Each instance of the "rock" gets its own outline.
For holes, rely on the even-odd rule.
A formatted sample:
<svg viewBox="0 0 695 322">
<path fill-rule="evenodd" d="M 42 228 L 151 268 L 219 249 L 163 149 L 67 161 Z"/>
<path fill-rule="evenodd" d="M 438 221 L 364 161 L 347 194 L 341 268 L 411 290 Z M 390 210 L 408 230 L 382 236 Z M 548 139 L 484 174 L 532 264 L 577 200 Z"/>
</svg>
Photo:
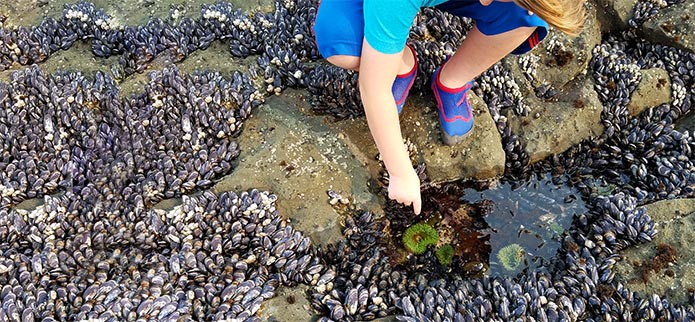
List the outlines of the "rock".
<svg viewBox="0 0 695 322">
<path fill-rule="evenodd" d="M 555 88 L 561 88 L 581 74 L 585 74 L 592 55 L 593 48 L 601 42 L 600 24 L 597 19 L 596 9 L 594 5 L 587 3 L 587 18 L 584 29 L 581 34 L 573 38 L 551 28 L 545 39 L 534 49 L 528 53 L 517 56 L 509 55 L 503 60 L 505 65 L 525 65 L 529 67 L 513 69 L 516 81 L 531 78 L 530 83 L 533 88 L 537 88 L 543 84 L 548 84 Z"/>
<path fill-rule="evenodd" d="M 241 150 L 236 169 L 214 186 L 214 192 L 247 190 L 253 188 L 268 190 L 278 195 L 277 207 L 280 214 L 289 219 L 294 227 L 306 233 L 317 243 L 329 243 L 343 238 L 339 226 L 339 211 L 328 203 L 327 189 L 332 189 L 350 198 L 353 206 L 367 210 L 380 208 L 375 197 L 368 191 L 367 182 L 370 177 L 363 164 L 355 160 L 353 154 L 331 129 L 330 125 L 323 122 L 324 117 L 307 115 L 301 111 L 309 111 L 310 107 L 303 96 L 305 92 L 288 90 L 283 95 L 270 97 L 263 106 L 254 111 L 253 116 L 245 122 L 243 131 L 238 140 Z"/>
<path fill-rule="evenodd" d="M 447 146 L 442 143 L 441 136 L 441 129 L 436 102 L 431 96 L 425 96 L 426 102 L 421 100 L 414 102 L 413 106 L 407 106 L 401 117 L 402 130 L 404 138 L 409 138 L 417 147 L 420 154 L 426 165 L 428 178 L 434 183 L 439 183 L 463 179 L 484 180 L 494 179 L 503 175 L 505 166 L 505 155 L 501 141 L 501 137 L 485 103 L 477 96 L 469 91 L 468 99 L 473 108 L 474 118 L 474 126 L 472 130 L 464 140 L 453 146 Z"/>
<path fill-rule="evenodd" d="M 675 125 L 675 129 L 682 132 L 687 131 L 695 132 L 695 113 L 687 113 L 677 120 Z"/>
<path fill-rule="evenodd" d="M 555 95 L 558 101 L 547 101 L 539 99 L 533 94 L 525 95 L 525 101 L 530 107 L 530 113 L 526 116 L 512 115 L 513 111 L 507 111 L 507 116 L 512 133 L 517 135 L 525 145 L 529 158 L 529 163 L 535 163 L 551 155 L 562 153 L 570 147 L 593 136 L 598 136 L 603 133 L 603 126 L 599 120 L 603 109 L 594 88 L 593 78 L 587 75 L 571 83 Z"/>
<path fill-rule="evenodd" d="M 615 0 L 611 1 L 597 0 L 593 2 L 597 9 L 597 17 L 600 23 L 602 32 L 607 33 L 628 29 L 628 22 L 633 16 L 635 6 L 639 0 Z"/>
<path fill-rule="evenodd" d="M 475 95 L 469 92 L 469 99 L 474 109 L 475 125 L 469 136 L 455 146 L 447 146 L 442 143 L 441 134 L 436 103 L 431 95 L 409 97 L 400 118 L 403 139 L 408 139 L 416 146 L 418 153 L 418 158 L 424 161 L 427 167 L 428 178 L 434 183 L 439 183 L 463 179 L 484 180 L 496 178 L 502 175 L 504 171 L 505 156 L 501 142 L 501 137 L 484 102 Z M 374 178 L 378 178 L 384 170 L 376 160 L 378 151 L 371 135 L 365 118 L 340 121 L 339 126 L 342 131 L 361 153 Z"/>
<path fill-rule="evenodd" d="M 293 288 L 281 287 L 277 292 L 276 296 L 264 302 L 259 315 L 261 321 L 274 322 L 307 322 L 317 320 L 313 318 L 313 310 L 306 294 L 309 288 L 307 285 L 300 284 Z"/>
<path fill-rule="evenodd" d="M 650 107 L 654 107 L 671 102 L 671 87 L 670 76 L 666 70 L 659 68 L 653 68 L 640 71 L 642 74 L 642 79 L 640 83 L 633 93 L 628 108 L 631 116 L 635 116 L 640 114 L 646 109 Z"/>
<path fill-rule="evenodd" d="M 692 265 L 695 265 L 695 235 L 691 234 L 695 226 L 695 199 L 676 199 L 656 202 L 645 206 L 647 213 L 657 224 L 658 233 L 651 243 L 631 247 L 620 252 L 623 259 L 615 265 L 614 270 L 617 282 L 621 282 L 629 289 L 643 296 L 649 296 L 654 293 L 669 299 L 669 303 L 687 305 L 689 296 L 687 289 L 695 288 L 695 273 L 692 269 Z M 653 262 L 657 255 L 656 248 L 669 249 L 668 245 L 672 247 L 675 252 L 675 263 L 667 264 L 657 272 L 653 270 L 647 270 L 646 267 L 658 264 Z"/>
<path fill-rule="evenodd" d="M 657 224 L 661 225 L 671 221 L 688 215 L 695 212 L 695 199 L 679 199 L 675 200 L 666 200 L 658 201 L 644 206 L 647 212 L 647 213 Z"/>
<path fill-rule="evenodd" d="M 695 54 L 695 2 L 691 1 L 686 1 L 660 10 L 658 14 L 644 23 L 642 29 L 646 39 L 669 46 L 678 47 L 689 51 Z"/>
</svg>

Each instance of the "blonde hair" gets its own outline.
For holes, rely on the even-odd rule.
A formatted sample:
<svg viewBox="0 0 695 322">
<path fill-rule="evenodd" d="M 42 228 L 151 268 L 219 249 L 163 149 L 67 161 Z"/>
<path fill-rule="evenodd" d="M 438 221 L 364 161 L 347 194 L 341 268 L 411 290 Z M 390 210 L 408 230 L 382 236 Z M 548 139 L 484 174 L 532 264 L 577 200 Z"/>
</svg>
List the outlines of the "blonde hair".
<svg viewBox="0 0 695 322">
<path fill-rule="evenodd" d="M 577 36 L 582 30 L 586 14 L 583 1 L 579 0 L 514 0 L 517 4 L 525 9 L 530 11 L 537 15 L 550 25 L 567 34 L 573 36 Z"/>
</svg>

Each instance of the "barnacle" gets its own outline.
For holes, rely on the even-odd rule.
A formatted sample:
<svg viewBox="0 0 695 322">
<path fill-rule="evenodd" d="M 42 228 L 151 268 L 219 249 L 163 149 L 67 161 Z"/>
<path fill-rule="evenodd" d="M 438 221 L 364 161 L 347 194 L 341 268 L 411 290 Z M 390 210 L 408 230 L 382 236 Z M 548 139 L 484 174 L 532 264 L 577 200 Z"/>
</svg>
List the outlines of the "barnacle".
<svg viewBox="0 0 695 322">
<path fill-rule="evenodd" d="M 428 246 L 432 245 L 436 245 L 439 237 L 437 232 L 431 225 L 424 223 L 418 223 L 406 229 L 403 235 L 403 244 L 407 250 L 415 254 L 421 254 L 425 252 Z"/>
</svg>

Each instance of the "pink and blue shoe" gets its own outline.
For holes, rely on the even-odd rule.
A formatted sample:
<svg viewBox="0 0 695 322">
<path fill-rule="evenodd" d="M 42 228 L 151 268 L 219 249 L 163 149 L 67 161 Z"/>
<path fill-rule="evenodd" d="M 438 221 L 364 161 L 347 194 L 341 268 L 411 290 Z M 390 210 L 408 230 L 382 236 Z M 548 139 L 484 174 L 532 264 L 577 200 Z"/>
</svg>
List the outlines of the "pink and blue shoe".
<svg viewBox="0 0 695 322">
<path fill-rule="evenodd" d="M 410 90 L 412 87 L 417 74 L 417 66 L 418 66 L 416 54 L 414 50 L 410 45 L 406 45 L 412 52 L 414 59 L 414 65 L 412 69 L 407 73 L 401 75 L 397 75 L 395 80 L 392 86 L 392 91 L 397 108 L 398 113 L 400 114 Z"/>
<path fill-rule="evenodd" d="M 453 89 L 445 87 L 439 80 L 440 65 L 434 72 L 432 78 L 432 88 L 438 105 L 440 122 L 442 129 L 442 141 L 447 145 L 453 145 L 464 139 L 466 135 L 470 133 L 474 123 L 471 107 L 467 98 L 467 93 L 474 83 L 473 79 L 461 87 Z"/>
</svg>

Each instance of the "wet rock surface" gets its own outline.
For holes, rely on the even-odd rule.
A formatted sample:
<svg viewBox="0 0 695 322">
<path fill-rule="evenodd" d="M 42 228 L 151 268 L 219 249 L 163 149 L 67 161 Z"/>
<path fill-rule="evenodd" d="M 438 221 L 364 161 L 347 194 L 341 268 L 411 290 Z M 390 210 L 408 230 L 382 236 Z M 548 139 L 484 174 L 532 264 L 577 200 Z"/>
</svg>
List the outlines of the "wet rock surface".
<svg viewBox="0 0 695 322">
<path fill-rule="evenodd" d="M 267 322 L 284 322 L 315 321 L 319 319 L 313 313 L 309 302 L 305 294 L 309 287 L 302 285 L 292 288 L 284 288 L 277 292 L 276 296 L 266 302 L 261 310 L 260 316 L 262 321 Z"/>
<path fill-rule="evenodd" d="M 655 42 L 675 46 L 688 50 L 692 53 L 695 53 L 695 3 L 691 1 L 684 1 L 682 3 L 663 9 L 653 18 L 645 22 L 642 28 L 646 38 Z"/>
<path fill-rule="evenodd" d="M 692 233 L 695 228 L 695 199 L 676 199 L 678 200 L 659 201 L 645 206 L 648 214 L 655 220 L 658 233 L 651 243 L 630 248 L 620 252 L 622 259 L 615 267 L 617 280 L 639 293 L 643 295 L 654 293 L 663 294 L 671 303 L 684 304 L 688 303 L 695 287 L 695 254 L 691 246 L 695 243 L 695 237 Z"/>
<path fill-rule="evenodd" d="M 426 171 L 428 179 L 433 183 L 438 183 L 469 179 L 478 180 L 488 180 L 500 177 L 504 172 L 504 161 L 505 155 L 501 143 L 501 138 L 493 120 L 483 101 L 477 95 L 470 93 L 469 99 L 474 111 L 474 128 L 464 140 L 453 146 L 445 146 L 441 140 L 441 131 L 436 103 L 431 95 L 415 96 L 409 98 L 400 116 L 401 131 L 404 139 L 413 143 L 416 149 L 416 162 L 424 162 L 427 166 Z M 377 177 L 386 170 L 376 161 L 378 151 L 369 132 L 366 120 L 362 119 L 339 121 L 338 126 L 355 148 L 359 150 L 355 155 L 360 155 L 369 168 L 371 173 Z"/>
<path fill-rule="evenodd" d="M 468 95 L 469 101 L 473 108 L 474 126 L 468 136 L 454 146 L 445 146 L 441 140 L 441 129 L 436 102 L 432 96 L 427 95 L 420 98 L 402 114 L 401 123 L 404 137 L 410 139 L 417 147 L 424 162 L 427 166 L 426 171 L 429 179 L 434 183 L 439 183 L 463 179 L 488 180 L 500 177 L 504 172 L 504 160 L 505 156 L 501 141 L 501 137 L 490 114 L 483 101 L 476 95 Z"/>
<path fill-rule="evenodd" d="M 558 101 L 546 101 L 531 95 L 526 95 L 526 100 L 531 107 L 529 116 L 515 116 L 508 114 L 509 124 L 512 130 L 525 144 L 529 157 L 529 163 L 534 163 L 554 154 L 563 152 L 570 147 L 590 137 L 599 135 L 604 131 L 600 120 L 602 108 L 595 91 L 592 78 L 585 76 L 569 84 L 562 94 L 557 94 Z"/>
<path fill-rule="evenodd" d="M 201 5 L 210 3 L 203 0 L 127 0 L 119 1 L 98 0 L 92 1 L 96 6 L 105 10 L 107 14 L 119 17 L 119 24 L 126 25 L 136 25 L 145 23 L 152 18 L 159 18 L 164 19 L 169 15 L 173 13 L 176 18 L 196 16 L 199 12 Z M 63 8 L 63 3 L 74 3 L 74 1 L 30 0 L 19 0 L 17 1 L 3 1 L 0 5 L 0 12 L 8 17 L 6 23 L 10 25 L 27 26 L 36 25 L 45 17 L 55 17 L 60 15 Z M 273 1 L 267 0 L 230 0 L 234 5 L 248 11 L 257 10 L 270 11 L 273 6 Z"/>
<path fill-rule="evenodd" d="M 638 86 L 632 94 L 628 108 L 631 116 L 638 115 L 648 108 L 657 106 L 663 104 L 668 104 L 671 100 L 671 81 L 667 71 L 659 68 L 651 68 L 653 69 L 642 70 L 642 80 Z"/>
<path fill-rule="evenodd" d="M 618 30 L 622 30 L 628 28 L 629 24 L 628 24 L 633 15 L 634 8 L 639 0 L 620 0 L 610 1 L 596 0 L 592 2 L 597 8 L 597 15 L 600 22 L 602 31 L 606 32 Z"/>
<path fill-rule="evenodd" d="M 554 88 L 561 88 L 577 77 L 585 72 L 591 58 L 591 50 L 600 43 L 600 23 L 597 17 L 597 8 L 587 1 L 587 19 L 582 32 L 577 37 L 571 37 L 551 28 L 547 36 L 538 46 L 528 53 L 518 56 L 511 55 L 505 58 L 505 64 L 518 64 L 525 77 L 520 73 L 514 73 L 514 78 L 518 81 L 527 78 L 534 89 L 544 85 L 548 85 Z"/>
<path fill-rule="evenodd" d="M 330 128 L 330 124 L 325 122 L 325 117 L 306 114 L 308 107 L 305 100 L 305 92 L 291 91 L 282 95 L 269 98 L 264 106 L 258 108 L 253 117 L 249 119 L 239 139 L 240 144 L 246 148 L 241 150 L 238 167 L 232 174 L 220 180 L 213 188 L 217 191 L 227 191 L 257 187 L 273 191 L 279 196 L 278 207 L 280 213 L 291 219 L 294 226 L 303 231 L 310 232 L 312 239 L 321 244 L 333 242 L 342 237 L 339 228 L 340 215 L 334 206 L 329 203 L 330 198 L 327 194 L 327 190 L 331 189 L 350 197 L 350 202 L 361 209 L 372 209 L 378 207 L 377 199 L 368 189 L 369 172 L 354 158 L 350 150 Z"/>
</svg>

